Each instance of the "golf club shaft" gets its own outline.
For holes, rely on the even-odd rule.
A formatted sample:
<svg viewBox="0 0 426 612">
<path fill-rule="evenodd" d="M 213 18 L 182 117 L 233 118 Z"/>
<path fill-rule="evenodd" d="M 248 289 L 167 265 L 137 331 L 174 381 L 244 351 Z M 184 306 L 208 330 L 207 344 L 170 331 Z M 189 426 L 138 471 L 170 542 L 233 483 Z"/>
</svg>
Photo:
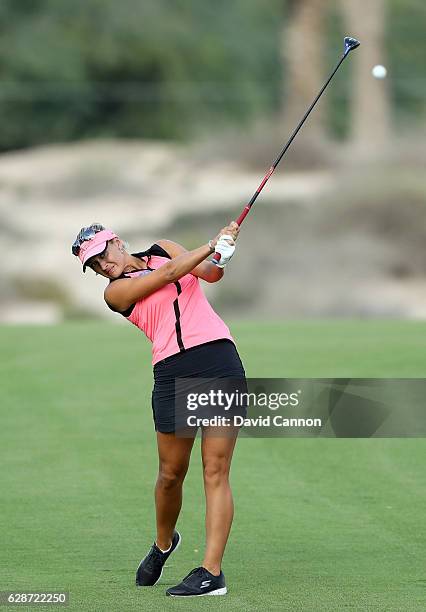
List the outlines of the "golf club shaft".
<svg viewBox="0 0 426 612">
<path fill-rule="evenodd" d="M 310 106 L 296 128 L 291 135 L 289 139 L 271 166 L 250 200 L 246 205 L 239 216 L 236 220 L 237 225 L 241 225 L 265 185 L 275 170 L 281 160 L 289 148 L 298 133 L 311 112 L 343 62 L 349 53 L 350 48 L 345 47 L 345 51 L 339 61 L 337 65 Z M 213 257 L 214 261 L 220 261 L 220 253 L 215 253 Z M 348 41 L 353 39 L 344 39 Z"/>
<path fill-rule="evenodd" d="M 304 115 L 300 122 L 291 135 L 289 139 L 271 166 L 257 189 L 248 203 L 244 208 L 242 212 L 236 221 L 239 226 L 246 216 L 272 174 L 287 151 L 308 117 L 332 79 L 347 55 L 346 53 L 341 58 L 338 64 Z"/>
</svg>

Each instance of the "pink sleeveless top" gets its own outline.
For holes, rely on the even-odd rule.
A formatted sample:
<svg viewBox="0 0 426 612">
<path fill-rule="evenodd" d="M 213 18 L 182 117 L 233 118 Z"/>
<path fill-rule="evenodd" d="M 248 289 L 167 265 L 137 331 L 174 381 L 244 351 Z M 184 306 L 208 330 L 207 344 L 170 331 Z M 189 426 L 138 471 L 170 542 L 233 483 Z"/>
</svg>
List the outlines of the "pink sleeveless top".
<svg viewBox="0 0 426 612">
<path fill-rule="evenodd" d="M 168 284 L 147 297 L 143 298 L 136 303 L 128 316 L 122 312 L 127 319 L 141 330 L 152 343 L 152 361 L 153 365 L 161 360 L 195 346 L 219 339 L 228 339 L 234 342 L 229 329 L 213 309 L 207 300 L 201 288 L 198 278 L 189 273 L 182 277 L 174 283 Z M 148 263 L 149 267 L 153 270 L 157 269 L 166 263 L 168 259 L 161 256 L 152 255 Z M 124 277 L 131 277 L 149 274 L 150 269 L 126 273 Z"/>
</svg>

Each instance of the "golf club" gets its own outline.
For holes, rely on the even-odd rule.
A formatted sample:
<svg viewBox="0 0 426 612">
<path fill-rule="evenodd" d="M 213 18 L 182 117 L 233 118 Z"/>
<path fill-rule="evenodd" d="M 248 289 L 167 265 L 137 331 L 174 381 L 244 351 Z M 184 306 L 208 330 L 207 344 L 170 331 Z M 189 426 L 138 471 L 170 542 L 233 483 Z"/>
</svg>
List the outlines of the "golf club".
<svg viewBox="0 0 426 612">
<path fill-rule="evenodd" d="M 248 214 L 252 206 L 261 192 L 264 186 L 287 151 L 309 115 L 341 65 L 350 52 L 355 49 L 360 45 L 360 42 L 354 38 L 350 37 L 344 37 L 344 52 L 337 65 L 312 103 L 276 159 L 269 169 L 262 181 L 250 200 L 244 208 L 240 215 L 236 220 L 236 224 L 240 225 Z M 213 258 L 216 262 L 220 260 L 220 253 L 215 253 Z"/>
</svg>

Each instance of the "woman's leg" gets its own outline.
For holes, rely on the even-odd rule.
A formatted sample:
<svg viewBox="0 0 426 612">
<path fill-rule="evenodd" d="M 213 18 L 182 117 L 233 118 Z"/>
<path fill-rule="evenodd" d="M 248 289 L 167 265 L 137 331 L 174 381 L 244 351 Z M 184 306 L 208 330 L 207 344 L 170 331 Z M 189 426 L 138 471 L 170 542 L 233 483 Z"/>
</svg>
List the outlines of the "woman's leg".
<svg viewBox="0 0 426 612">
<path fill-rule="evenodd" d="M 159 460 L 159 470 L 155 490 L 157 533 L 156 544 L 162 550 L 166 550 L 170 547 L 175 527 L 182 503 L 182 486 L 188 467 L 191 452 L 195 438 L 176 438 L 174 433 L 163 433 L 157 432 L 157 441 Z"/>
<path fill-rule="evenodd" d="M 215 575 L 219 575 L 221 570 L 221 563 L 231 526 L 234 511 L 232 494 L 229 481 L 229 474 L 232 456 L 238 433 L 237 427 L 231 435 L 231 430 L 227 428 L 224 436 L 219 437 L 217 433 L 218 429 L 214 427 L 215 433 L 209 435 L 209 430 L 203 430 L 202 445 L 202 455 L 205 495 L 206 499 L 206 549 L 202 566 Z"/>
</svg>

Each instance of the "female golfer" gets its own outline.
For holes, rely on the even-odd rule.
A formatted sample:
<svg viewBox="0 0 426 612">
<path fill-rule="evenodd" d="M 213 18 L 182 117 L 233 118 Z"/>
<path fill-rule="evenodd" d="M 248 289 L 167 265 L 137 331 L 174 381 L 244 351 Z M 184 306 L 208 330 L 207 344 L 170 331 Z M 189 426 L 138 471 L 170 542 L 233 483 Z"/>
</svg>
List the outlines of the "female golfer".
<svg viewBox="0 0 426 612">
<path fill-rule="evenodd" d="M 226 266 L 234 252 L 239 229 L 234 221 L 207 243 L 189 252 L 172 241 L 160 240 L 145 251 L 131 254 L 127 251 L 123 242 L 114 232 L 98 224 L 83 228 L 72 246 L 72 253 L 80 258 L 84 272 L 87 266 L 110 281 L 103 294 L 106 304 L 142 330 L 152 343 L 154 378 L 152 404 L 159 458 L 159 471 L 155 489 L 156 520 L 157 532 L 153 546 L 137 568 L 136 586 L 154 586 L 160 579 L 165 562 L 180 544 L 181 536 L 175 528 L 182 504 L 182 486 L 187 471 L 195 433 L 188 438 L 175 435 L 174 406 L 175 379 L 181 377 L 221 378 L 232 377 L 245 378 L 245 373 L 229 329 L 210 306 L 199 284 L 199 278 L 215 283 L 222 278 Z M 202 429 L 201 447 L 206 505 L 206 547 L 202 565 L 192 570 L 178 585 L 168 589 L 166 594 L 179 597 L 226 594 L 227 590 L 221 564 L 233 517 L 233 501 L 229 481 L 230 464 L 239 428 L 228 428 L 227 436 L 209 435 L 209 427 Z M 221 254 L 218 263 L 206 260 L 214 252 Z"/>
</svg>

